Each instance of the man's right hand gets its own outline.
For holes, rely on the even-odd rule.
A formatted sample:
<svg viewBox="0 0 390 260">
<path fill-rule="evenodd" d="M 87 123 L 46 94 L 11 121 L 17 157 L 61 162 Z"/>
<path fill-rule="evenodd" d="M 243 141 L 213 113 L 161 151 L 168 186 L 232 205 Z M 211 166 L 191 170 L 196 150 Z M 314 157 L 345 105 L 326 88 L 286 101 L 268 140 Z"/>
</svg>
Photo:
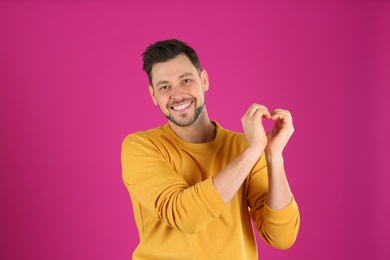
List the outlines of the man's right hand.
<svg viewBox="0 0 390 260">
<path fill-rule="evenodd" d="M 267 145 L 267 136 L 265 132 L 264 127 L 262 123 L 262 118 L 264 117 L 271 120 L 271 114 L 265 106 L 256 103 L 251 105 L 241 120 L 244 131 L 248 144 L 247 148 L 259 152 L 259 157 L 260 157 Z"/>
<path fill-rule="evenodd" d="M 247 177 L 251 170 L 259 159 L 267 145 L 267 137 L 262 122 L 263 117 L 268 119 L 272 118 L 268 110 L 265 106 L 257 104 L 253 104 L 242 118 L 242 123 L 247 142 L 247 148 L 225 167 L 217 174 L 212 177 L 215 188 L 225 203 L 230 203 L 230 202 Z"/>
</svg>

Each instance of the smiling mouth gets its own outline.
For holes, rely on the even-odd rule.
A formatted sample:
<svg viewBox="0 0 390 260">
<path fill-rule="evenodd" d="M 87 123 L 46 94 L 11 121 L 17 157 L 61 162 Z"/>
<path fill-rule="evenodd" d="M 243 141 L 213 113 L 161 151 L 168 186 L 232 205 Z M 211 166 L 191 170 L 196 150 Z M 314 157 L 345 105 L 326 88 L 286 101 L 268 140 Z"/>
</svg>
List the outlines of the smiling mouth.
<svg viewBox="0 0 390 260">
<path fill-rule="evenodd" d="M 188 102 L 187 102 L 181 105 L 177 106 L 172 106 L 171 109 L 173 109 L 175 111 L 180 111 L 185 109 L 191 105 L 192 103 L 192 101 Z"/>
</svg>

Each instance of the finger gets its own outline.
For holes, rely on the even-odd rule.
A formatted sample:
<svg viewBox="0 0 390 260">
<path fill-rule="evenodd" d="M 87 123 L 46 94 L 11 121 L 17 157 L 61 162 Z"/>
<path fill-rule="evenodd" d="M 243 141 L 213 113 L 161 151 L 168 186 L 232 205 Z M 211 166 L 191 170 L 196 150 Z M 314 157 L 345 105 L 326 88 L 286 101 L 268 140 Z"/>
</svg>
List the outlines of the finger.
<svg viewBox="0 0 390 260">
<path fill-rule="evenodd" d="M 263 106 L 255 103 L 251 105 L 247 111 L 246 115 L 249 117 L 252 117 L 256 111 L 260 108 L 266 108 Z"/>
<path fill-rule="evenodd" d="M 256 115 L 260 115 L 265 117 L 269 119 L 271 118 L 271 115 L 267 108 L 268 107 L 262 106 L 264 105 L 256 104 L 256 103 L 251 105 L 246 114 L 249 117 L 253 117 L 256 113 Z"/>
<path fill-rule="evenodd" d="M 254 113 L 252 117 L 258 117 L 256 116 L 263 117 L 264 117 L 268 119 L 271 119 L 271 115 L 269 111 L 267 109 L 263 109 L 259 108 L 260 109 L 257 109 Z"/>
<path fill-rule="evenodd" d="M 292 122 L 292 118 L 291 113 L 287 110 L 279 109 L 275 109 L 271 114 L 271 118 L 272 120 L 276 120 L 279 119 L 288 121 Z"/>
<path fill-rule="evenodd" d="M 280 113 L 287 114 L 291 114 L 288 110 L 282 109 L 274 109 L 276 110 L 272 111 L 272 114 Z"/>
</svg>

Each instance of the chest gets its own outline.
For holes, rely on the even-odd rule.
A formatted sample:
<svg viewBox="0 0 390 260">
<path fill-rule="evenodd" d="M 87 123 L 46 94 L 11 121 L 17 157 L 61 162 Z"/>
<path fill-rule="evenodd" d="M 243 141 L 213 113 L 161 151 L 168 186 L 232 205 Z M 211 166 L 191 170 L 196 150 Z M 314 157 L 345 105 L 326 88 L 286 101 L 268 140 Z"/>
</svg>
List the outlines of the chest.
<svg viewBox="0 0 390 260">
<path fill-rule="evenodd" d="M 176 149 L 174 153 L 170 155 L 169 162 L 175 171 L 183 177 L 187 183 L 191 186 L 201 181 L 203 181 L 217 174 L 233 160 L 237 156 L 240 151 L 232 151 L 231 149 L 227 149 L 227 147 L 221 147 L 217 149 L 204 150 L 200 151 L 194 151 L 182 149 Z"/>
</svg>

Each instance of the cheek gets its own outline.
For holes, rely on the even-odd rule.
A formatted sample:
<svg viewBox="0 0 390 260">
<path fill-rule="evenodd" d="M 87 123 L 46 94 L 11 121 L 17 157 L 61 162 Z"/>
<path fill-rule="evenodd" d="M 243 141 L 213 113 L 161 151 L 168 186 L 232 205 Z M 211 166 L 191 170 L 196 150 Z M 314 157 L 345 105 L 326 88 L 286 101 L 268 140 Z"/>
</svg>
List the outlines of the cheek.
<svg viewBox="0 0 390 260">
<path fill-rule="evenodd" d="M 154 104 L 159 106 L 160 104 L 164 104 L 163 99 L 164 98 L 158 95 L 154 95 L 153 94 L 152 99 L 154 103 Z"/>
<path fill-rule="evenodd" d="M 198 95 L 198 99 L 202 100 L 203 102 L 205 99 L 205 91 L 204 90 L 200 91 L 200 93 Z"/>
<path fill-rule="evenodd" d="M 159 106 L 162 109 L 166 109 L 167 103 L 168 102 L 164 99 L 160 97 L 158 98 L 154 98 L 154 101 L 155 105 Z"/>
</svg>

